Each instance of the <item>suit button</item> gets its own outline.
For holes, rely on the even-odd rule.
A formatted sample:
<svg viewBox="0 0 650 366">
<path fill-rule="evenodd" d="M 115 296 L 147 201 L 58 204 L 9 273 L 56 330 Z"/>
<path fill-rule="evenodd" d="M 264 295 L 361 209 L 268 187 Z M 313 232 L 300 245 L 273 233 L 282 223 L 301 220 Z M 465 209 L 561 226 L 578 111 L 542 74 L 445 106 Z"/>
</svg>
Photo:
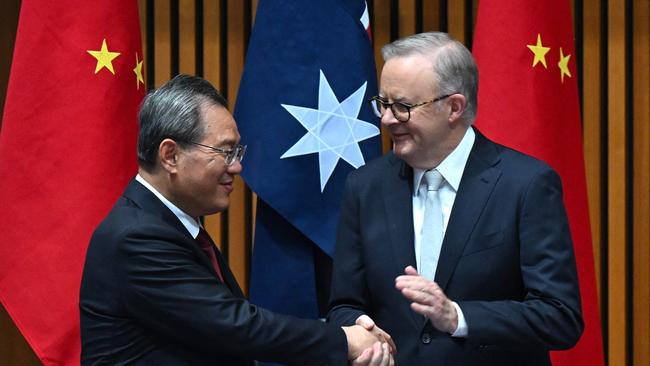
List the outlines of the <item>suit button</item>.
<svg viewBox="0 0 650 366">
<path fill-rule="evenodd" d="M 427 344 L 431 343 L 431 337 L 429 333 L 423 333 L 421 337 L 421 339 L 422 343 Z"/>
</svg>

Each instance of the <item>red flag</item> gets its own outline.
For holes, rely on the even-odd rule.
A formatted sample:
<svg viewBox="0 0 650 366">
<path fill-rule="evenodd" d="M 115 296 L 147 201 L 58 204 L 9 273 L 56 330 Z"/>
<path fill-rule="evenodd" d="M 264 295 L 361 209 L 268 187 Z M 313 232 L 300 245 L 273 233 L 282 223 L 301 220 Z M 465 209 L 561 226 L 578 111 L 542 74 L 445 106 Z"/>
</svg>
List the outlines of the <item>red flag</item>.
<svg viewBox="0 0 650 366">
<path fill-rule="evenodd" d="M 545 161 L 559 173 L 562 179 L 565 204 L 569 219 L 579 275 L 585 331 L 577 346 L 570 350 L 551 354 L 555 365 L 603 365 L 604 361 L 594 268 L 593 251 L 589 223 L 581 128 L 573 31 L 569 1 L 557 0 L 539 1 L 513 0 L 496 2 L 480 2 L 473 49 L 479 68 L 479 97 L 477 126 L 483 133 L 501 143 Z"/>
<path fill-rule="evenodd" d="M 0 138 L 0 203 L 0 300 L 28 342 L 45 365 L 79 365 L 80 351 L 78 298 L 83 262 L 91 233 L 136 172 L 137 109 L 144 93 L 141 44 L 137 2 L 132 0 L 68 1 L 23 0 Z"/>
</svg>

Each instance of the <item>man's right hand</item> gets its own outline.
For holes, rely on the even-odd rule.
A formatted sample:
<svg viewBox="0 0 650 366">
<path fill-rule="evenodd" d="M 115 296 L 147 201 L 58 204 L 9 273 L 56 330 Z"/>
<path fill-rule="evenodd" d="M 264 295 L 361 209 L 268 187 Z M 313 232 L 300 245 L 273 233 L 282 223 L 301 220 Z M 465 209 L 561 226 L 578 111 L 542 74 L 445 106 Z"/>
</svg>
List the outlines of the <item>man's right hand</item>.
<svg viewBox="0 0 650 366">
<path fill-rule="evenodd" d="M 390 335 L 377 326 L 373 320 L 369 316 L 364 314 L 357 318 L 355 324 L 363 327 L 367 330 L 374 334 L 381 342 L 386 342 L 389 347 L 389 351 L 392 355 L 396 355 L 396 346 Z"/>
<path fill-rule="evenodd" d="M 372 348 L 375 343 L 380 342 L 383 342 L 372 333 L 359 325 L 350 326 L 342 327 L 347 339 L 348 347 L 348 359 L 351 360 L 357 359 L 362 353 L 366 349 Z"/>
</svg>

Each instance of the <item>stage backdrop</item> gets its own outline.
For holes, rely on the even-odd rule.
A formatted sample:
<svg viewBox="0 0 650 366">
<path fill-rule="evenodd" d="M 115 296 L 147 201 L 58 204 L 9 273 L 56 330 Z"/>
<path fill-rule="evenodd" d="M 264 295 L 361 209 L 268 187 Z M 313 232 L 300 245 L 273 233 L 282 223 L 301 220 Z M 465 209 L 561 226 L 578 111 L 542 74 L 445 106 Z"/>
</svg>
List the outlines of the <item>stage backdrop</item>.
<svg viewBox="0 0 650 366">
<path fill-rule="evenodd" d="M 650 0 L 570 0 L 575 38 L 575 72 L 571 75 L 578 83 L 589 210 L 596 279 L 602 321 L 605 355 L 609 365 L 650 365 L 650 177 L 650 38 Z M 196 0 L 139 0 L 145 66 L 145 81 L 148 88 L 158 86 L 178 72 L 193 73 L 205 76 L 223 91 L 234 106 L 244 65 L 245 55 L 258 1 Z M 368 0 L 374 50 L 378 69 L 382 66 L 378 48 L 392 39 L 422 31 L 433 30 L 447 31 L 470 47 L 473 43 L 478 0 Z M 255 197 L 239 179 L 232 197 L 232 205 L 228 213 L 207 218 L 212 236 L 218 238 L 240 282 L 247 287 L 253 238 Z M 0 365 L 25 365 L 38 364 L 6 313 L 0 316 Z M 0 101 L 4 101 L 4 91 L 14 38 L 19 0 L 4 0 L 0 20 Z M 38 223 L 42 212 L 33 212 L 34 223 Z M 391 142 L 383 135 L 384 150 Z"/>
</svg>

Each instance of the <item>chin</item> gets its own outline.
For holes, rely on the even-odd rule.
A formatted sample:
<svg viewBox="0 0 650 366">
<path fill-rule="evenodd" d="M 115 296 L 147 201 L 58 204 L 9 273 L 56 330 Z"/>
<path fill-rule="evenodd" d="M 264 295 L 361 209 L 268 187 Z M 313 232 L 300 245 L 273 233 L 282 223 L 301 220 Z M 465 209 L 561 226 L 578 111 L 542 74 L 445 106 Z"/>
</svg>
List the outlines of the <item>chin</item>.
<svg viewBox="0 0 650 366">
<path fill-rule="evenodd" d="M 221 204 L 216 208 L 214 213 L 219 213 L 224 211 L 228 209 L 229 205 L 228 203 L 224 204 Z"/>
<path fill-rule="evenodd" d="M 229 206 L 229 202 L 227 201 L 223 202 L 219 201 L 220 202 L 216 202 L 207 210 L 208 212 L 204 215 L 210 215 L 219 213 L 225 211 Z"/>
<path fill-rule="evenodd" d="M 229 208 L 230 203 L 228 197 L 227 197 L 224 199 L 219 201 L 218 204 L 219 207 L 219 211 L 223 211 Z"/>
<path fill-rule="evenodd" d="M 399 145 L 394 145 L 393 147 L 393 151 L 396 156 L 404 160 L 408 160 L 409 157 L 412 153 L 412 149 L 409 148 L 409 146 Z"/>
</svg>

